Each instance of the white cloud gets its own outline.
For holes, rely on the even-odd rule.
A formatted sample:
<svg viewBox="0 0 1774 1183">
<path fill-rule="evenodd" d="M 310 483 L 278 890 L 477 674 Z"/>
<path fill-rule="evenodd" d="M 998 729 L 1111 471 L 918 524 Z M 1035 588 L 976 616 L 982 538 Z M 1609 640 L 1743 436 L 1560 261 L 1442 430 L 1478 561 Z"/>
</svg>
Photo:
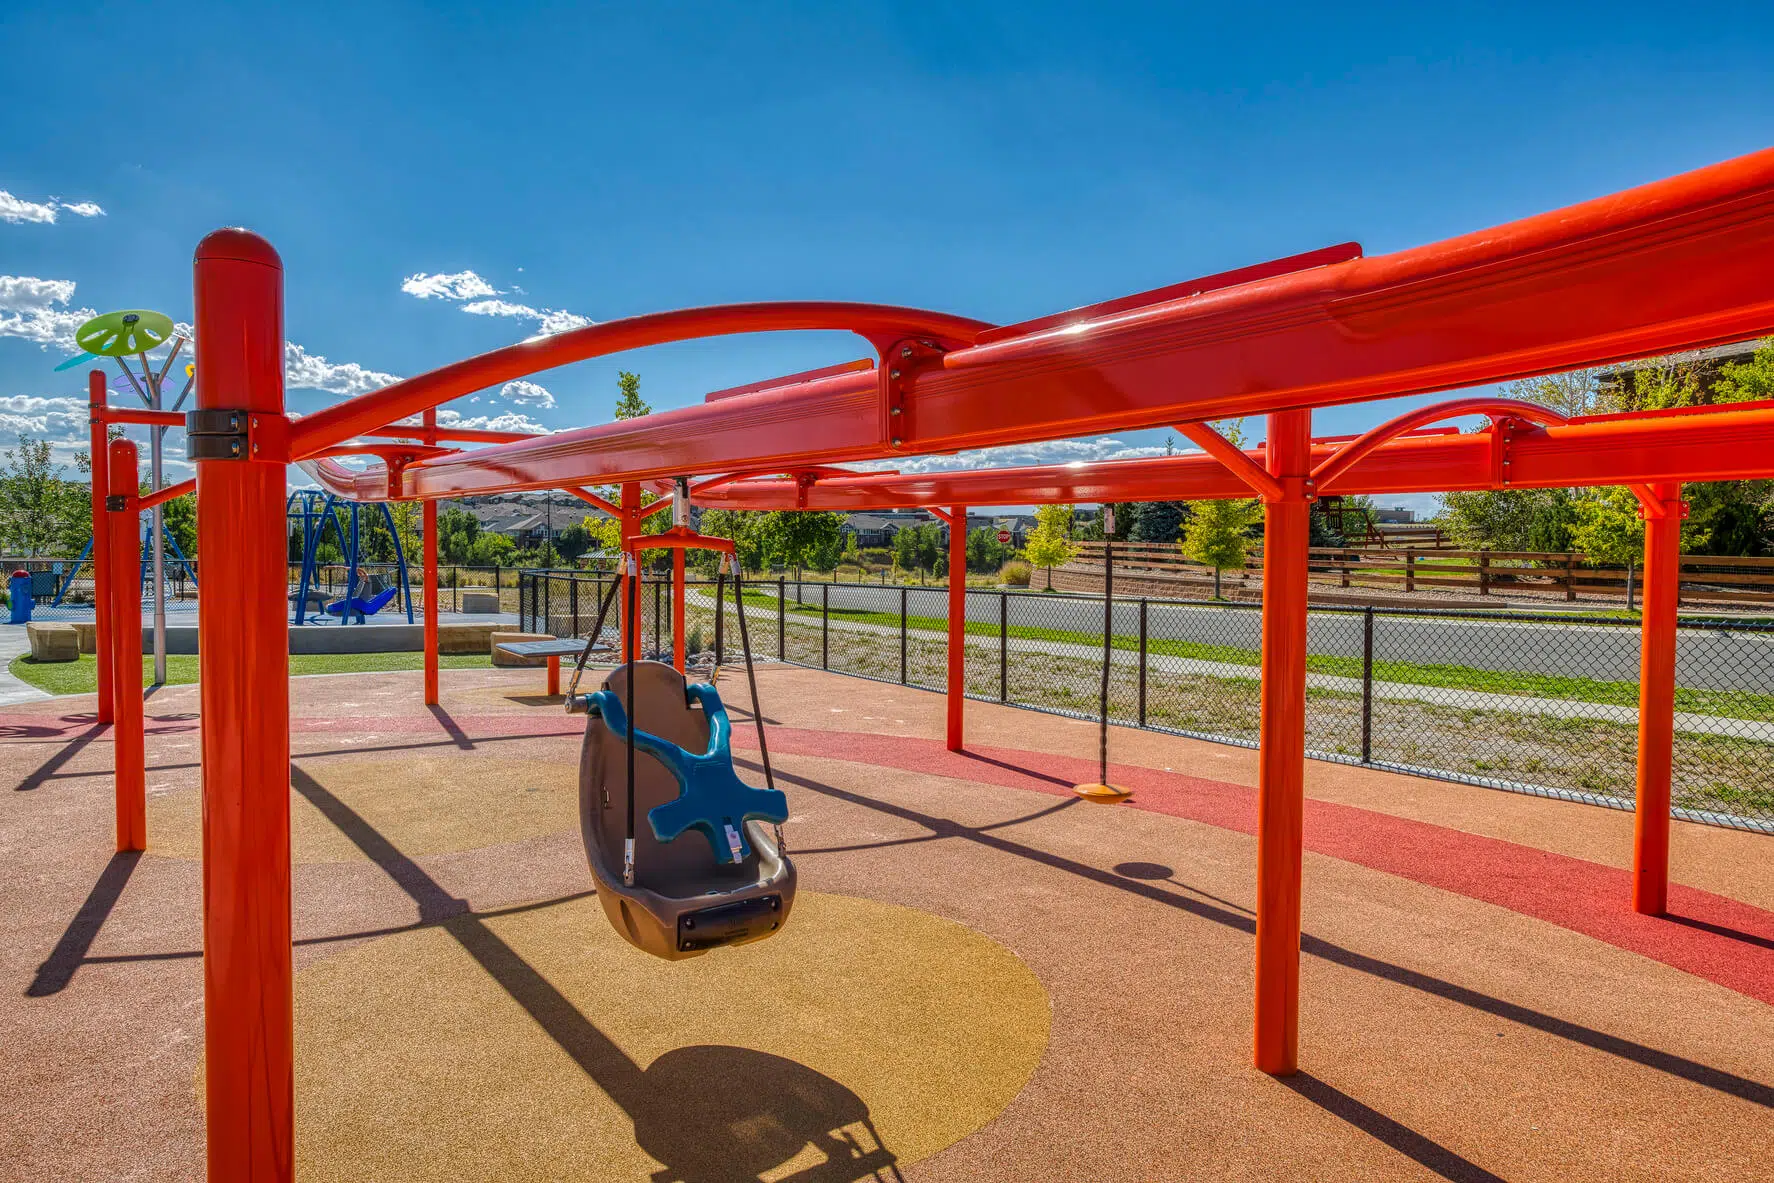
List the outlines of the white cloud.
<svg viewBox="0 0 1774 1183">
<path fill-rule="evenodd" d="M 527 305 L 492 299 L 485 299 L 462 305 L 462 311 L 476 315 L 533 319 L 541 319 L 545 313 Z"/>
<path fill-rule="evenodd" d="M 332 363 L 323 356 L 310 353 L 297 343 L 285 341 L 285 382 L 287 387 L 312 389 L 345 396 L 355 396 L 375 390 L 401 380 L 399 376 L 371 369 L 354 362 Z"/>
<path fill-rule="evenodd" d="M 423 299 L 436 298 L 451 300 L 467 300 L 498 295 L 498 290 L 472 270 L 465 270 L 457 273 L 435 274 L 420 272 L 406 278 L 401 285 L 402 291 Z"/>
<path fill-rule="evenodd" d="M 587 326 L 595 323 L 592 319 L 570 312 L 550 309 L 544 310 L 539 328 L 539 335 L 547 336 Z"/>
<path fill-rule="evenodd" d="M 516 380 L 505 383 L 500 390 L 500 396 L 514 403 L 532 405 L 540 409 L 553 409 L 556 405 L 556 400 L 551 391 L 539 384 L 525 380 Z"/>
<path fill-rule="evenodd" d="M 440 427 L 452 427 L 467 430 L 483 430 L 547 434 L 549 430 L 526 414 L 513 411 L 494 416 L 483 415 L 468 417 L 449 409 L 441 409 L 438 413 L 438 422 Z"/>
<path fill-rule="evenodd" d="M 67 304 L 76 289 L 76 282 L 67 280 L 48 280 L 32 277 L 8 276 L 0 275 L 0 308 L 16 310 L 46 308 L 53 304 Z"/>
<path fill-rule="evenodd" d="M 73 335 L 78 327 L 97 313 L 91 308 L 67 308 L 76 289 L 74 281 L 20 276 L 0 276 L 0 337 L 22 338 L 44 347 L 55 346 L 66 352 L 80 352 Z"/>
<path fill-rule="evenodd" d="M 0 190 L 0 220 L 10 223 L 55 223 L 57 215 L 55 202 L 43 203 L 32 202 L 17 197 L 4 190 Z"/>
<path fill-rule="evenodd" d="M 0 190 L 0 221 L 15 224 L 31 223 L 40 224 L 54 224 L 62 210 L 83 218 L 103 216 L 105 211 L 96 203 L 88 201 L 68 203 L 52 198 L 45 202 L 37 202 L 17 197 L 6 190 Z"/>
<path fill-rule="evenodd" d="M 1162 446 L 1129 445 L 1110 436 L 1091 439 L 1058 440 L 966 451 L 951 455 L 885 459 L 856 466 L 860 469 L 894 469 L 906 473 L 926 473 L 1146 458 L 1166 454 Z"/>
</svg>

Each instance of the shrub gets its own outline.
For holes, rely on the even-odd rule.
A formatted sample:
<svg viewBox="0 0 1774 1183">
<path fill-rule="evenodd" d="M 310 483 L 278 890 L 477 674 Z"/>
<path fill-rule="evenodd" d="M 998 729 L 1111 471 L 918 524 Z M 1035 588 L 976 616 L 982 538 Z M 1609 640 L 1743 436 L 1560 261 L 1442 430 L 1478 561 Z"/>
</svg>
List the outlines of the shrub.
<svg viewBox="0 0 1774 1183">
<path fill-rule="evenodd" d="M 1022 587 L 1027 587 L 1030 582 L 1032 570 L 1030 563 L 1020 559 L 1013 559 L 1003 564 L 999 571 L 1000 581 L 1007 586 Z"/>
</svg>

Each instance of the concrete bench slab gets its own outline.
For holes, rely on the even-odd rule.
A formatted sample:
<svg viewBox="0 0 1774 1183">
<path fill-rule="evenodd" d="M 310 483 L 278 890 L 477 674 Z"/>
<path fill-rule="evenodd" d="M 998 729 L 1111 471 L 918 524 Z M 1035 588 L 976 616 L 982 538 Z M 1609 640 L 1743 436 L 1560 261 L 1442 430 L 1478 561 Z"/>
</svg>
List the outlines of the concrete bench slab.
<svg viewBox="0 0 1774 1183">
<path fill-rule="evenodd" d="M 528 633 L 512 631 L 508 632 L 495 632 L 490 635 L 490 652 L 492 664 L 497 667 L 539 668 L 547 664 L 547 654 L 532 656 L 513 653 L 507 649 L 507 645 L 529 642 L 553 642 L 557 639 L 549 634 Z"/>
</svg>

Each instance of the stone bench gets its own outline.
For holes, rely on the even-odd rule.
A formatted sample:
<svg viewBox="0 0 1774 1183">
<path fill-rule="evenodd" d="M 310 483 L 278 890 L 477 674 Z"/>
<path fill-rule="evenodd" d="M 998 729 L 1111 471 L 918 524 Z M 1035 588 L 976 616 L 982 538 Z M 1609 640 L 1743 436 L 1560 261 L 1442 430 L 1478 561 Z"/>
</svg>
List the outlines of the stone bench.
<svg viewBox="0 0 1774 1183">
<path fill-rule="evenodd" d="M 79 633 L 71 623 L 41 623 L 33 622 L 26 625 L 33 660 L 39 662 L 66 662 L 78 660 L 80 654 Z"/>
<path fill-rule="evenodd" d="M 488 588 L 464 588 L 459 590 L 460 611 L 469 614 L 495 614 L 501 611 L 500 597 L 497 590 Z"/>
</svg>

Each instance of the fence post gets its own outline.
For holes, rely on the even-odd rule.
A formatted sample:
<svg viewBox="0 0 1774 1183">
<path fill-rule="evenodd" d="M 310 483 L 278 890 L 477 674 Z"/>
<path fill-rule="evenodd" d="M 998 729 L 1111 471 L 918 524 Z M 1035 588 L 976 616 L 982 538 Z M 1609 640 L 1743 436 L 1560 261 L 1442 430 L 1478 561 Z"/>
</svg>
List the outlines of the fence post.
<svg viewBox="0 0 1774 1183">
<path fill-rule="evenodd" d="M 1564 583 L 1566 592 L 1565 599 L 1569 602 L 1576 600 L 1576 594 L 1574 582 L 1575 566 L 1575 552 L 1567 554 L 1566 559 Z"/>
<path fill-rule="evenodd" d="M 822 586 L 822 669 L 829 669 L 829 596 L 830 584 L 825 582 Z"/>
<path fill-rule="evenodd" d="M 1351 556 L 1347 551 L 1339 556 L 1338 568 L 1340 577 L 1339 586 L 1347 589 L 1350 585 L 1349 567 Z"/>
<path fill-rule="evenodd" d="M 1138 700 L 1138 725 L 1143 728 L 1147 723 L 1147 662 L 1148 640 L 1148 600 L 1143 596 L 1139 602 Z"/>
<path fill-rule="evenodd" d="M 786 582 L 784 577 L 778 576 L 778 661 L 786 661 Z"/>
<path fill-rule="evenodd" d="M 1363 764 L 1371 763 L 1373 671 L 1374 609 L 1371 605 L 1364 609 L 1363 634 L 1362 710 L 1361 723 L 1361 760 Z"/>
<path fill-rule="evenodd" d="M 1008 699 L 1007 689 L 1008 653 L 1008 592 L 1000 591 L 1000 703 L 1007 703 Z"/>
<path fill-rule="evenodd" d="M 1478 575 L 1479 583 L 1479 592 L 1480 596 L 1489 594 L 1489 558 L 1488 548 L 1480 550 Z"/>
<path fill-rule="evenodd" d="M 664 582 L 653 580 L 654 592 L 653 598 L 654 632 L 654 642 L 653 651 L 656 658 L 662 652 L 662 616 L 661 593 L 664 587 Z"/>
<path fill-rule="evenodd" d="M 724 640 L 723 631 L 725 571 L 724 567 L 717 573 L 716 590 L 717 594 L 714 627 L 714 642 L 715 664 L 717 671 L 722 663 L 724 652 Z M 743 612 L 745 608 L 741 594 L 739 611 Z"/>
<path fill-rule="evenodd" d="M 1415 564 L 1415 553 L 1406 551 L 1405 560 L 1405 591 L 1409 593 L 1414 592 L 1415 576 L 1414 568 Z"/>
<path fill-rule="evenodd" d="M 908 639 L 908 588 L 903 585 L 899 587 L 900 609 L 899 652 L 900 664 L 900 682 L 903 686 L 908 683 L 907 659 Z"/>
<path fill-rule="evenodd" d="M 1625 577 L 1625 609 L 1629 612 L 1634 610 L 1634 558 L 1630 555 L 1627 561 Z"/>
</svg>

